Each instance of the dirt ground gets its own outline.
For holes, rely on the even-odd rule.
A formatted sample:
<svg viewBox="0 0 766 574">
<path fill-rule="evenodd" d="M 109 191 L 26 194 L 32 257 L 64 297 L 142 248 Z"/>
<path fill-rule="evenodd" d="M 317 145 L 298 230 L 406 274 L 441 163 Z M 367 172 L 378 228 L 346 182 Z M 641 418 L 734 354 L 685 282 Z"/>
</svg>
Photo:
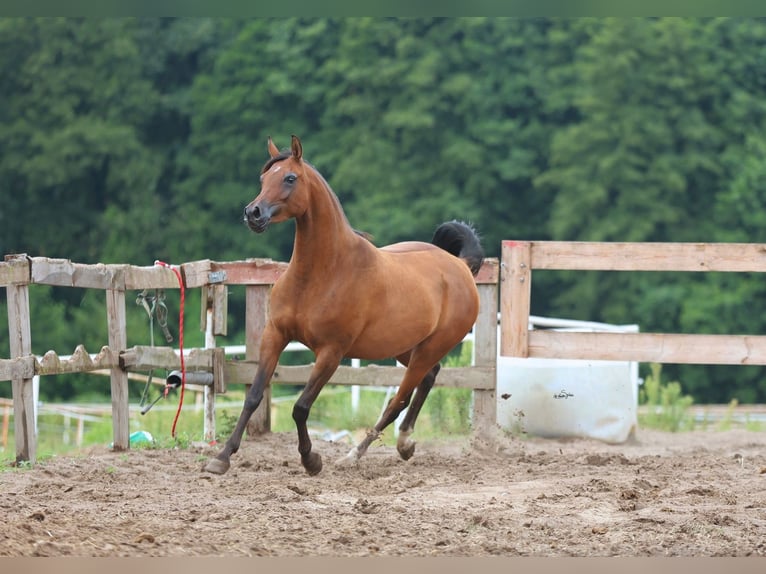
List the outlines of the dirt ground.
<svg viewBox="0 0 766 574">
<path fill-rule="evenodd" d="M 394 447 L 374 445 L 356 468 L 336 467 L 332 462 L 347 452 L 349 445 L 314 439 L 314 448 L 323 455 L 325 467 L 317 477 L 307 476 L 300 465 L 295 433 L 280 433 L 245 441 L 226 475 L 216 476 L 200 472 L 205 461 L 218 448 L 201 447 L 178 450 L 137 449 L 117 454 L 101 448 L 75 457 L 58 457 L 40 462 L 33 468 L 0 472 L 0 556 L 140 557 L 145 556 L 494 556 L 766 556 L 766 434 L 741 430 L 674 434 L 640 430 L 634 442 L 612 446 L 589 440 L 518 439 L 501 435 L 489 441 L 450 440 L 420 442 L 411 461 L 400 461 Z"/>
</svg>

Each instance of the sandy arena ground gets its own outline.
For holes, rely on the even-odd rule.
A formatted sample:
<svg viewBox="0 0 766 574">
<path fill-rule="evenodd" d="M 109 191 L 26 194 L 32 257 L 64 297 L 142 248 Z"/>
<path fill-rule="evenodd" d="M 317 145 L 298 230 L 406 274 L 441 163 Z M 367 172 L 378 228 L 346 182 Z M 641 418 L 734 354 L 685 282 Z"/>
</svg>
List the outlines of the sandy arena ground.
<svg viewBox="0 0 766 574">
<path fill-rule="evenodd" d="M 519 439 L 501 436 L 491 441 L 421 441 L 412 460 L 403 463 L 393 447 L 374 445 L 356 468 L 335 467 L 332 462 L 347 452 L 349 445 L 313 440 L 326 465 L 318 477 L 309 477 L 300 466 L 295 433 L 279 433 L 245 441 L 226 476 L 201 473 L 202 465 L 217 449 L 205 447 L 176 450 L 135 449 L 121 454 L 98 449 L 76 457 L 59 457 L 42 461 L 33 468 L 0 472 L 0 556 L 140 557 L 145 556 L 447 556 L 766 556 L 766 434 L 741 430 L 674 434 L 642 430 L 630 444 L 610 445 L 588 440 Z"/>
</svg>

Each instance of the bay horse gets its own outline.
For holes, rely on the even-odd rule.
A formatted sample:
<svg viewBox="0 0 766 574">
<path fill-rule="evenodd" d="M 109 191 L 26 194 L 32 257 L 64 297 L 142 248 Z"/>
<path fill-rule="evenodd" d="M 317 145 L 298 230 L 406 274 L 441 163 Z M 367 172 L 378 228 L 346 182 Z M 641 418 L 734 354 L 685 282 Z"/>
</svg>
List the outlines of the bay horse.
<svg viewBox="0 0 766 574">
<path fill-rule="evenodd" d="M 231 455 L 237 452 L 248 421 L 260 403 L 278 363 L 279 356 L 291 340 L 303 342 L 316 356 L 307 384 L 291 411 L 297 429 L 300 460 L 309 476 L 322 471 L 322 457 L 313 450 L 306 423 L 313 403 L 344 357 L 378 360 L 393 357 L 406 366 L 400 386 L 372 430 L 339 463 L 355 462 L 408 405 L 409 409 L 401 424 L 396 449 L 405 461 L 414 454 L 415 442 L 410 438 L 418 415 L 440 369 L 440 360 L 469 333 L 478 315 L 479 299 L 473 275 L 479 272 L 484 256 L 478 236 L 472 227 L 459 221 L 444 222 L 435 231 L 432 243 L 409 241 L 376 248 L 369 239 L 351 227 L 338 199 L 319 171 L 303 159 L 301 140 L 293 134 L 290 149 L 282 152 L 268 138 L 269 159 L 261 170 L 261 193 L 244 208 L 244 221 L 257 235 L 266 231 L 270 224 L 296 218 L 293 252 L 287 270 L 274 284 L 270 298 L 270 315 L 261 337 L 259 365 L 236 426 L 218 456 L 209 460 L 204 470 L 220 475 L 228 471 Z"/>
</svg>

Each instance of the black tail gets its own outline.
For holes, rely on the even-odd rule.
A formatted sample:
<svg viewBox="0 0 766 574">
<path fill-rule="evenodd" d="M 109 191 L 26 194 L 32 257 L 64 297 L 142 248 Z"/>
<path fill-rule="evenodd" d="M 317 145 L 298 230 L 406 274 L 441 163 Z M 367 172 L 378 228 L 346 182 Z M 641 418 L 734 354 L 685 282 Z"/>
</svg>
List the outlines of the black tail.
<svg viewBox="0 0 766 574">
<path fill-rule="evenodd" d="M 484 252 L 478 234 L 470 224 L 454 220 L 442 224 L 437 228 L 432 239 L 433 244 L 464 260 L 469 267 L 475 277 L 481 268 L 484 257 Z"/>
</svg>

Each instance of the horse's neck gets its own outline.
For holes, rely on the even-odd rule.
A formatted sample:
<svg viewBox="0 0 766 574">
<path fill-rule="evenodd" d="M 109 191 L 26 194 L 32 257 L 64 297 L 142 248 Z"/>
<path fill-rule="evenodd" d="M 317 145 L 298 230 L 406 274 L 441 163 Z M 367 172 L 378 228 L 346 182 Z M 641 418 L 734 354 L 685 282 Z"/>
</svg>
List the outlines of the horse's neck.
<svg viewBox="0 0 766 574">
<path fill-rule="evenodd" d="M 358 239 L 348 222 L 338 200 L 330 189 L 323 187 L 312 194 L 310 206 L 304 215 L 297 218 L 294 249 L 290 265 L 303 273 L 318 274 L 332 274 Z"/>
</svg>

